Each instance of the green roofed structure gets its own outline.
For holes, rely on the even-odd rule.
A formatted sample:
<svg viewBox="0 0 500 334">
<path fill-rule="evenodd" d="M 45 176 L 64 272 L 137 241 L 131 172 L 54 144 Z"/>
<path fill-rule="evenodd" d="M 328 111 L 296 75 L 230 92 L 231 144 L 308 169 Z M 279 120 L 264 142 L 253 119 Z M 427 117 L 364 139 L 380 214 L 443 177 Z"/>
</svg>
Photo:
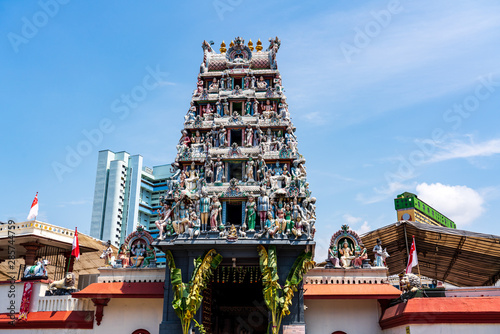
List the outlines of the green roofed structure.
<svg viewBox="0 0 500 334">
<path fill-rule="evenodd" d="M 398 221 L 406 220 L 409 221 L 413 221 L 438 226 L 442 226 L 456 229 L 456 224 L 451 220 L 418 198 L 415 194 L 409 192 L 405 192 L 397 196 L 397 197 L 394 201 Z"/>
</svg>

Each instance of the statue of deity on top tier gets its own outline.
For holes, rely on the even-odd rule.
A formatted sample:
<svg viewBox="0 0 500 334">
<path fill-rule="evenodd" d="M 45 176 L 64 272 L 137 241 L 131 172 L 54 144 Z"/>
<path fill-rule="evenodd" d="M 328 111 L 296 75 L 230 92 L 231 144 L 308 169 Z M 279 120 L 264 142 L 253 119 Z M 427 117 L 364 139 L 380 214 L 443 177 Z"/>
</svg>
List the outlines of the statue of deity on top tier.
<svg viewBox="0 0 500 334">
<path fill-rule="evenodd" d="M 267 89 L 268 84 L 267 83 L 264 79 L 262 75 L 257 82 L 257 89 Z"/>
</svg>

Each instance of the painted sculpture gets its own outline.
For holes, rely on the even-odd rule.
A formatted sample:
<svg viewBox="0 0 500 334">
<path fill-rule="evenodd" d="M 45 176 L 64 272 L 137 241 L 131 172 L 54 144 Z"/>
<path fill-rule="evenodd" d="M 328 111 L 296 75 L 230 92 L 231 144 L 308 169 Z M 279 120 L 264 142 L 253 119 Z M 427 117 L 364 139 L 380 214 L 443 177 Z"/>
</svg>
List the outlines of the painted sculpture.
<svg viewBox="0 0 500 334">
<path fill-rule="evenodd" d="M 358 234 L 350 229 L 348 225 L 342 225 L 340 230 L 335 233 L 331 238 L 327 262 L 325 268 L 369 268 L 369 264 L 367 263 L 366 248 L 363 252 L 364 247 Z"/>
<path fill-rule="evenodd" d="M 141 226 L 138 226 L 137 230 L 128 235 L 124 242 L 120 247 L 118 258 L 114 266 L 116 268 L 139 268 L 156 267 L 156 252 L 152 245 L 154 240 L 150 233 Z"/>
<path fill-rule="evenodd" d="M 39 261 L 38 260 L 36 265 L 28 266 L 26 266 L 23 275 L 22 280 L 39 279 L 47 279 L 48 277 L 46 268 L 50 263 L 47 259 L 43 259 Z"/>
<path fill-rule="evenodd" d="M 221 46 L 221 53 L 217 53 L 208 42 L 203 42 L 204 58 L 177 146 L 177 153 L 168 190 L 161 201 L 155 225 L 158 230 L 158 240 L 221 238 L 228 240 L 228 233 L 239 238 L 252 238 L 300 240 L 314 240 L 316 215 L 316 200 L 309 191 L 304 157 L 298 152 L 298 142 L 284 91 L 281 76 L 277 68 L 276 55 L 281 43 L 278 38 L 271 39 L 269 48 L 264 50 L 260 42 L 255 49 L 245 45 L 244 40 L 238 36 L 228 48 Z M 349 256 L 356 256 L 353 248 Z"/>
</svg>

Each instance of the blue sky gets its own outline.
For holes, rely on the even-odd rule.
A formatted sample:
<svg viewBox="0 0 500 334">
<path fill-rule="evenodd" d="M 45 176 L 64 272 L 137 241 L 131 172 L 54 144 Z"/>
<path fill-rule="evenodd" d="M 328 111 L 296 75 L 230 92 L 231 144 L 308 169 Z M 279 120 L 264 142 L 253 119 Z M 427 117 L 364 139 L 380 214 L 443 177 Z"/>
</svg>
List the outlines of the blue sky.
<svg viewBox="0 0 500 334">
<path fill-rule="evenodd" d="M 142 155 L 147 166 L 169 163 L 175 158 L 175 149 L 202 59 L 201 41 L 228 42 L 236 36 L 256 42 L 259 37 L 267 48 L 268 38 L 278 36 L 282 41 L 278 62 L 299 142 L 299 151 L 306 157 L 310 186 L 317 200 L 318 260 L 325 256 L 325 247 L 331 235 L 345 223 L 362 232 L 396 222 L 393 197 L 404 191 L 411 191 L 455 221 L 459 228 L 500 235 L 500 129 L 500 60 L 500 4 L 495 1 L 319 1 L 312 3 L 300 1 L 256 1 L 234 0 L 167 2 L 41 0 L 28 2 L 0 1 L 0 99 L 2 127 L 0 134 L 0 220 L 25 220 L 35 193 L 39 192 L 40 220 L 89 233 L 98 150 L 108 149 Z M 143 96 L 124 110 L 123 98 L 140 88 L 151 73 L 156 75 Z M 79 158 L 72 156 L 71 151 L 80 151 Z"/>
</svg>

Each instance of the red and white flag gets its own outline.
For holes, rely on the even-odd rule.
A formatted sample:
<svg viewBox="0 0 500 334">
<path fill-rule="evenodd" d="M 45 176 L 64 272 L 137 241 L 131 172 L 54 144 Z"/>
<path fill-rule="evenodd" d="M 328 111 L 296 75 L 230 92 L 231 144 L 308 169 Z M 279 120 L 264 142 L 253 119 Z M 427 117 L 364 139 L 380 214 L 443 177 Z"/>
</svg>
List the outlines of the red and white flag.
<svg viewBox="0 0 500 334">
<path fill-rule="evenodd" d="M 31 220 L 36 219 L 36 217 L 38 214 L 38 208 L 39 208 L 38 204 L 38 200 L 37 195 L 38 197 L 38 191 L 32 203 L 27 220 Z"/>
<path fill-rule="evenodd" d="M 410 251 L 409 255 L 408 264 L 406 268 L 406 274 L 411 273 L 413 267 L 418 265 L 418 261 L 416 248 L 414 236 L 413 235 L 413 240 Z"/>
<path fill-rule="evenodd" d="M 80 256 L 80 252 L 78 238 L 78 234 L 77 229 L 75 226 L 75 231 L 74 238 L 73 242 L 71 255 L 75 257 L 76 260 L 78 260 Z"/>
</svg>

